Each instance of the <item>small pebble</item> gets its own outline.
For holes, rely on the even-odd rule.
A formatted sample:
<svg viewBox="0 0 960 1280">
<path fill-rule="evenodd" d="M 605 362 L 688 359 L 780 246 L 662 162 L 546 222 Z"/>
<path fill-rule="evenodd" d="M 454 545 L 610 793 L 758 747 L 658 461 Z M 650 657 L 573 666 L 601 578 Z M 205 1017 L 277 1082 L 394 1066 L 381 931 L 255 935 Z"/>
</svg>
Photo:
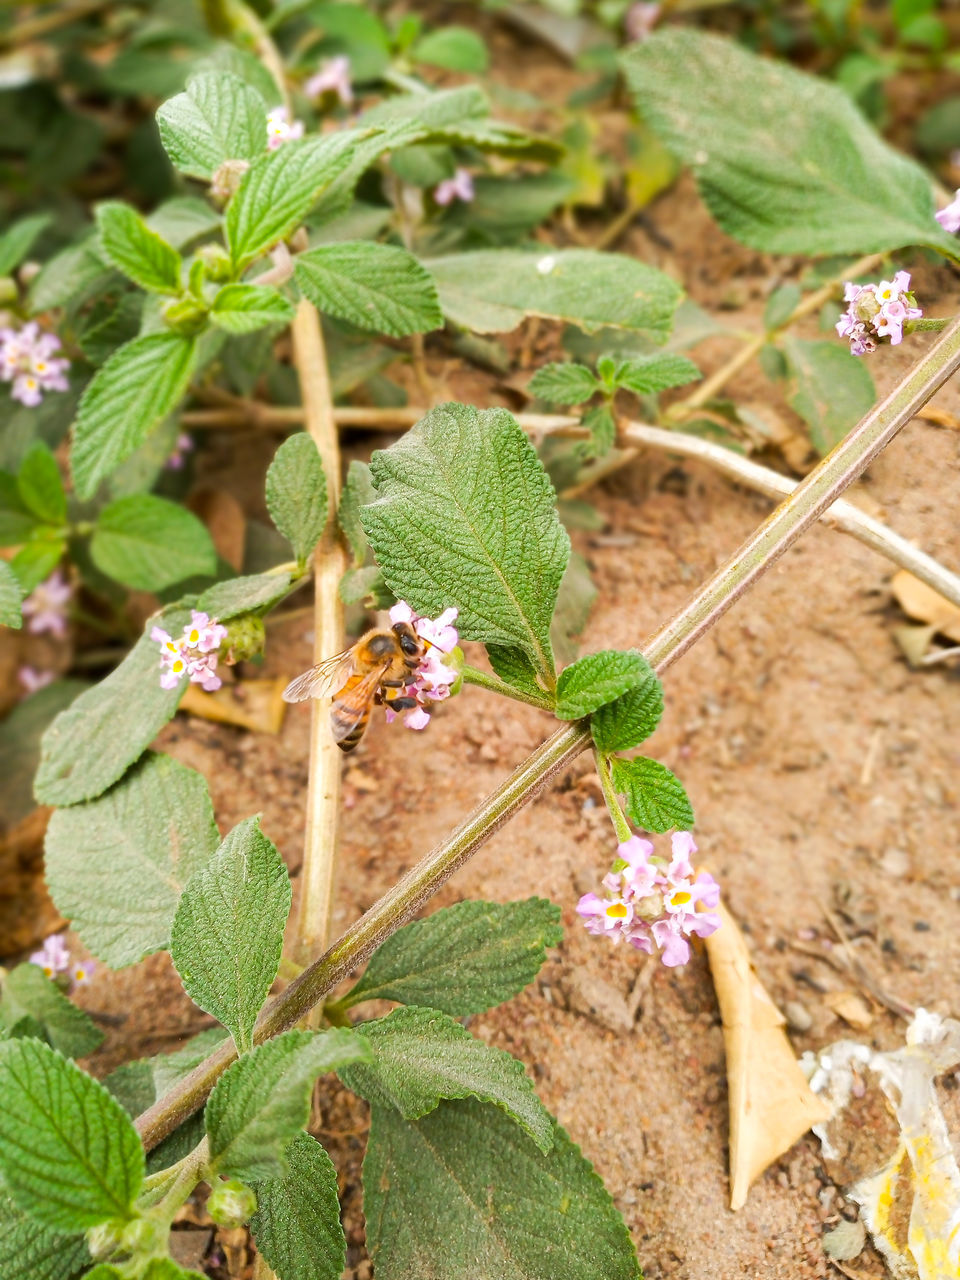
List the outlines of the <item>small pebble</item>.
<svg viewBox="0 0 960 1280">
<path fill-rule="evenodd" d="M 808 1032 L 813 1024 L 812 1016 L 803 1004 L 797 1001 L 787 1001 L 784 1007 L 784 1011 L 789 1027 L 793 1030 L 799 1032 Z"/>
</svg>

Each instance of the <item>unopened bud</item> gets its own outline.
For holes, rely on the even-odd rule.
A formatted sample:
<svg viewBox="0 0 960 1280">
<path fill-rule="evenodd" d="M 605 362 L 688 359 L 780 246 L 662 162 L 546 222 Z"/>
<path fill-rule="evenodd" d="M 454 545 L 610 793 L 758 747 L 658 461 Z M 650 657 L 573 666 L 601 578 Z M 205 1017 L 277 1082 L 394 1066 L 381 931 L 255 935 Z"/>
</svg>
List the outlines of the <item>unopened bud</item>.
<svg viewBox="0 0 960 1280">
<path fill-rule="evenodd" d="M 250 162 L 243 159 L 227 159 L 216 170 L 211 181 L 210 192 L 212 198 L 216 201 L 225 205 L 237 190 L 244 174 L 250 168 Z"/>
<path fill-rule="evenodd" d="M 119 1251 L 123 1244 L 123 1232 L 126 1224 L 108 1221 L 98 1224 L 87 1231 L 86 1236 L 87 1247 L 94 1262 L 107 1260 Z"/>
<path fill-rule="evenodd" d="M 195 258 L 203 263 L 207 277 L 211 280 L 217 282 L 229 279 L 232 272 L 231 262 L 228 254 L 222 246 L 212 243 L 200 246 L 195 253 Z"/>
<path fill-rule="evenodd" d="M 149 1218 L 139 1217 L 127 1223 L 122 1232 L 122 1249 L 135 1256 L 151 1256 L 166 1252 L 168 1230 L 159 1222 Z"/>
<path fill-rule="evenodd" d="M 220 651 L 228 665 L 258 657 L 263 653 L 265 645 L 265 627 L 262 617 L 256 614 L 247 613 L 230 620 L 227 624 L 227 635 L 221 647 Z"/>
<path fill-rule="evenodd" d="M 166 304 L 163 309 L 164 318 L 169 327 L 182 334 L 187 335 L 195 334 L 204 328 L 207 320 L 207 308 L 194 297 L 188 296 Z"/>
<path fill-rule="evenodd" d="M 238 1179 L 232 1179 L 214 1186 L 206 1205 L 206 1210 L 211 1219 L 221 1227 L 232 1229 L 238 1228 L 248 1223 L 258 1207 L 255 1193 Z"/>
</svg>

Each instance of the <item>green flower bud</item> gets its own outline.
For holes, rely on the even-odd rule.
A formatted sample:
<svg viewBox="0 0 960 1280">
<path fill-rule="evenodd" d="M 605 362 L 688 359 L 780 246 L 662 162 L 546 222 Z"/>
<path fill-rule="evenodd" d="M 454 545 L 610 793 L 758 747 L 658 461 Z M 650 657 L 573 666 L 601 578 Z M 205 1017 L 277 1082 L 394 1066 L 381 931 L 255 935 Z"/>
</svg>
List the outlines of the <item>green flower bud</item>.
<svg viewBox="0 0 960 1280">
<path fill-rule="evenodd" d="M 207 1212 L 211 1219 L 220 1226 L 226 1228 L 238 1228 L 248 1223 L 258 1207 L 255 1193 L 238 1179 L 232 1179 L 215 1185 L 206 1204 Z"/>
<path fill-rule="evenodd" d="M 144 1256 L 148 1257 L 165 1254 L 167 1245 L 168 1229 L 159 1222 L 150 1218 L 138 1217 L 127 1223 L 122 1232 L 122 1249 L 135 1256 Z"/>
<path fill-rule="evenodd" d="M 454 696 L 460 692 L 463 684 L 462 670 L 465 662 L 465 656 L 461 647 L 457 645 L 449 653 L 442 656 L 443 665 L 455 669 L 458 673 L 457 677 L 450 687 L 450 695 Z"/>
<path fill-rule="evenodd" d="M 263 618 L 257 614 L 247 613 L 230 620 L 227 624 L 227 636 L 220 648 L 220 652 L 228 665 L 262 656 L 265 645 L 265 629 Z"/>
<path fill-rule="evenodd" d="M 207 320 L 207 311 L 206 306 L 202 304 L 193 296 L 187 296 L 166 304 L 163 308 L 164 319 L 169 326 L 177 332 L 187 335 L 191 335 L 197 333 L 205 327 Z"/>
<path fill-rule="evenodd" d="M 16 302 L 18 295 L 17 285 L 13 278 L 8 276 L 0 277 L 0 306 Z"/>
<path fill-rule="evenodd" d="M 195 259 L 203 263 L 207 278 L 216 282 L 224 281 L 229 279 L 232 271 L 229 255 L 223 247 L 214 243 L 201 245 L 195 252 Z"/>
<path fill-rule="evenodd" d="M 107 1260 L 120 1251 L 123 1244 L 123 1234 L 126 1224 L 112 1221 L 97 1224 L 86 1232 L 87 1247 L 93 1260 L 97 1262 Z"/>
</svg>

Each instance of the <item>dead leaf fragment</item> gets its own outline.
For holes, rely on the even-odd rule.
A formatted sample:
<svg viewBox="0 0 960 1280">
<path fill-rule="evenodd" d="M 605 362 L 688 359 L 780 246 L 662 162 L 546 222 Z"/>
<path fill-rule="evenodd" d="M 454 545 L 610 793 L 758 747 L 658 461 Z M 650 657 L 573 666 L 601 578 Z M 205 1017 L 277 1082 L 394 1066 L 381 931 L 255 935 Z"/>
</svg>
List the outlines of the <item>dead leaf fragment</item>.
<svg viewBox="0 0 960 1280">
<path fill-rule="evenodd" d="M 718 910 L 723 924 L 705 941 L 721 1013 L 726 1054 L 730 1115 L 730 1201 L 733 1211 L 743 1207 L 750 1185 L 770 1164 L 790 1148 L 811 1126 L 829 1118 L 830 1108 L 811 1091 L 784 1030 L 785 1021 L 753 971 L 744 938 L 732 917 L 721 904 Z"/>
<path fill-rule="evenodd" d="M 894 598 L 906 614 L 934 627 L 935 631 L 960 644 L 960 608 L 905 570 L 900 570 L 893 577 L 890 584 Z"/>
<path fill-rule="evenodd" d="M 824 997 L 824 1003 L 833 1013 L 858 1030 L 866 1030 L 870 1028 L 875 1020 L 874 1014 L 862 997 L 852 991 L 847 990 L 836 992 L 829 992 Z"/>
<path fill-rule="evenodd" d="M 258 732 L 277 734 L 282 726 L 286 705 L 281 694 L 287 682 L 282 678 L 270 680 L 243 680 L 210 693 L 203 692 L 195 685 L 189 685 L 180 702 L 180 709 L 201 718 Z"/>
</svg>

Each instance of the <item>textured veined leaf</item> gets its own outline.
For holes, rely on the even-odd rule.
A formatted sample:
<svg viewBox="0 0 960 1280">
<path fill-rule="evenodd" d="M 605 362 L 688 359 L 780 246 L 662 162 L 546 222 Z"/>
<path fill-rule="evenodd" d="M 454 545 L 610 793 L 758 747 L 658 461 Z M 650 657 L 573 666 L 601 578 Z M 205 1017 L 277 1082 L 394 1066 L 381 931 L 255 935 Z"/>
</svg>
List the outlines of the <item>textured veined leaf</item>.
<svg viewBox="0 0 960 1280">
<path fill-rule="evenodd" d="M 57 461 L 48 446 L 42 441 L 36 441 L 26 453 L 21 463 L 17 476 L 17 485 L 20 498 L 25 506 L 39 519 L 50 524 L 60 524 L 66 522 L 67 510 L 66 498 Z"/>
<path fill-rule="evenodd" d="M 783 344 L 791 386 L 789 402 L 808 424 L 812 443 L 821 457 L 829 452 L 872 407 L 876 397 L 874 382 L 864 360 L 852 355 L 845 344 L 833 341 L 807 341 L 787 336 Z"/>
<path fill-rule="evenodd" d="M 175 167 L 188 176 L 209 179 L 223 162 L 229 159 L 251 161 L 267 150 L 267 110 L 261 95 L 240 77 L 227 71 L 212 71 L 194 75 L 187 83 L 186 91 L 168 100 L 157 111 L 157 120 L 161 141 Z"/>
<path fill-rule="evenodd" d="M 15 966 L 5 977 L 0 998 L 0 1021 L 12 1032 L 20 1019 L 29 1018 L 49 1044 L 66 1057 L 78 1058 L 94 1052 L 102 1043 L 104 1035 L 87 1013 L 72 1002 L 38 965 L 29 962 Z"/>
<path fill-rule="evenodd" d="M 664 832 L 671 829 L 690 830 L 694 824 L 694 814 L 682 783 L 668 768 L 657 761 L 643 757 L 628 758 L 612 757 L 610 763 L 614 790 L 624 796 L 627 815 L 636 826 L 651 832 Z"/>
<path fill-rule="evenodd" d="M 696 364 L 685 356 L 676 353 L 662 352 L 647 357 L 630 359 L 619 363 L 614 374 L 616 385 L 641 395 L 654 394 L 673 387 L 682 386 L 699 379 L 702 375 Z"/>
<path fill-rule="evenodd" d="M 295 279 L 305 295 L 321 310 L 369 330 L 397 336 L 428 331 L 443 326 L 443 315 L 438 302 L 436 286 L 431 276 L 412 255 L 397 247 L 368 241 L 354 241 L 323 245 L 298 255 L 295 264 Z"/>
<path fill-rule="evenodd" d="M 597 1174 L 559 1125 L 555 1126 L 553 1147 L 546 1156 L 500 1108 L 469 1099 L 442 1102 L 433 1112 L 416 1121 L 404 1120 L 393 1107 L 374 1104 L 363 1174 L 367 1244 L 379 1280 L 407 1280 L 415 1276 L 451 1280 L 641 1280 L 641 1271 L 625 1224 Z"/>
<path fill-rule="evenodd" d="M 18 630 L 22 625 L 21 603 L 23 594 L 19 581 L 7 561 L 0 559 L 0 624 Z"/>
<path fill-rule="evenodd" d="M 273 1270 L 285 1280 L 340 1280 L 346 1262 L 346 1241 L 341 1223 L 336 1169 L 321 1144 L 307 1133 L 298 1133 L 285 1151 L 288 1172 L 283 1176 L 253 1183 L 259 1207 L 250 1224 L 258 1249 Z"/>
<path fill-rule="evenodd" d="M 580 718 L 615 700 L 632 688 L 646 682 L 651 669 L 640 653 L 614 650 L 606 650 L 587 655 L 563 670 L 558 680 L 556 713 L 559 718 L 571 720 Z"/>
<path fill-rule="evenodd" d="M 7 1280 L 73 1280 L 90 1267 L 91 1261 L 83 1234 L 66 1234 L 42 1225 L 21 1210 L 8 1198 L 0 1196 L 0 1274 Z"/>
<path fill-rule="evenodd" d="M 529 390 L 532 394 L 551 403 L 570 405 L 582 403 L 590 398 L 601 387 L 596 378 L 590 370 L 581 364 L 571 363 L 552 363 L 541 368 L 530 381 Z"/>
<path fill-rule="evenodd" d="M 556 514 L 553 489 L 532 445 L 511 415 L 503 409 L 481 410 L 454 403 L 435 408 L 390 449 L 373 453 L 371 471 L 380 498 L 360 511 L 363 525 L 389 588 L 424 615 L 435 616 L 452 605 L 459 609 L 458 627 L 465 638 L 520 648 L 528 654 L 547 681 L 553 683 L 553 666 L 549 630 L 558 589 L 569 554 L 569 539 Z"/>
<path fill-rule="evenodd" d="M 121 202 L 108 202 L 97 206 L 96 214 L 102 252 L 107 259 L 130 279 L 143 288 L 157 293 L 177 295 L 181 289 L 181 260 L 177 251 L 155 231 L 151 230 L 132 207 Z"/>
<path fill-rule="evenodd" d="M 314 440 L 307 432 L 301 432 L 290 437 L 280 445 L 268 470 L 266 480 L 266 502 L 271 518 L 279 531 L 289 541 L 300 564 L 305 564 L 324 530 L 328 513 L 327 485 L 321 458 Z"/>
<path fill-rule="evenodd" d="M 265 611 L 282 599 L 290 589 L 294 577 L 289 570 L 281 572 L 245 575 L 214 584 L 201 594 L 197 602 L 197 608 L 224 622 L 243 613 Z"/>
<path fill-rule="evenodd" d="M 59 809 L 51 817 L 45 844 L 45 867 L 51 894 L 87 947 L 114 969 L 136 962 L 146 955 L 169 945 L 171 925 L 184 885 L 211 858 L 220 841 L 204 777 L 163 754 L 149 753 L 113 787 L 94 801 Z"/>
<path fill-rule="evenodd" d="M 104 507 L 98 517 L 90 544 L 91 559 L 101 572 L 134 589 L 157 591 L 190 577 L 214 573 L 217 562 L 216 550 L 206 526 L 191 512 L 178 504 L 151 494 L 138 494 L 120 498 Z"/>
<path fill-rule="evenodd" d="M 663 692 L 661 683 L 651 669 L 645 680 L 615 700 L 597 709 L 591 716 L 590 726 L 594 741 L 600 751 L 609 752 L 628 750 L 639 745 L 655 731 L 663 712 Z"/>
<path fill-rule="evenodd" d="M 240 334 L 250 333 L 272 324 L 287 324 L 294 317 L 293 305 L 274 288 L 249 284 L 229 284 L 220 289 L 215 298 L 210 313 L 212 322 L 229 333 Z"/>
<path fill-rule="evenodd" d="M 621 60 L 641 114 L 681 162 L 691 167 L 706 205 L 726 232 L 750 246 L 770 252 L 818 255 L 885 251 L 909 245 L 925 245 L 956 259 L 960 254 L 957 242 L 936 224 L 930 177 L 920 166 L 884 143 L 841 88 L 771 58 L 757 56 L 733 41 L 672 25 L 625 51 Z"/>
</svg>

